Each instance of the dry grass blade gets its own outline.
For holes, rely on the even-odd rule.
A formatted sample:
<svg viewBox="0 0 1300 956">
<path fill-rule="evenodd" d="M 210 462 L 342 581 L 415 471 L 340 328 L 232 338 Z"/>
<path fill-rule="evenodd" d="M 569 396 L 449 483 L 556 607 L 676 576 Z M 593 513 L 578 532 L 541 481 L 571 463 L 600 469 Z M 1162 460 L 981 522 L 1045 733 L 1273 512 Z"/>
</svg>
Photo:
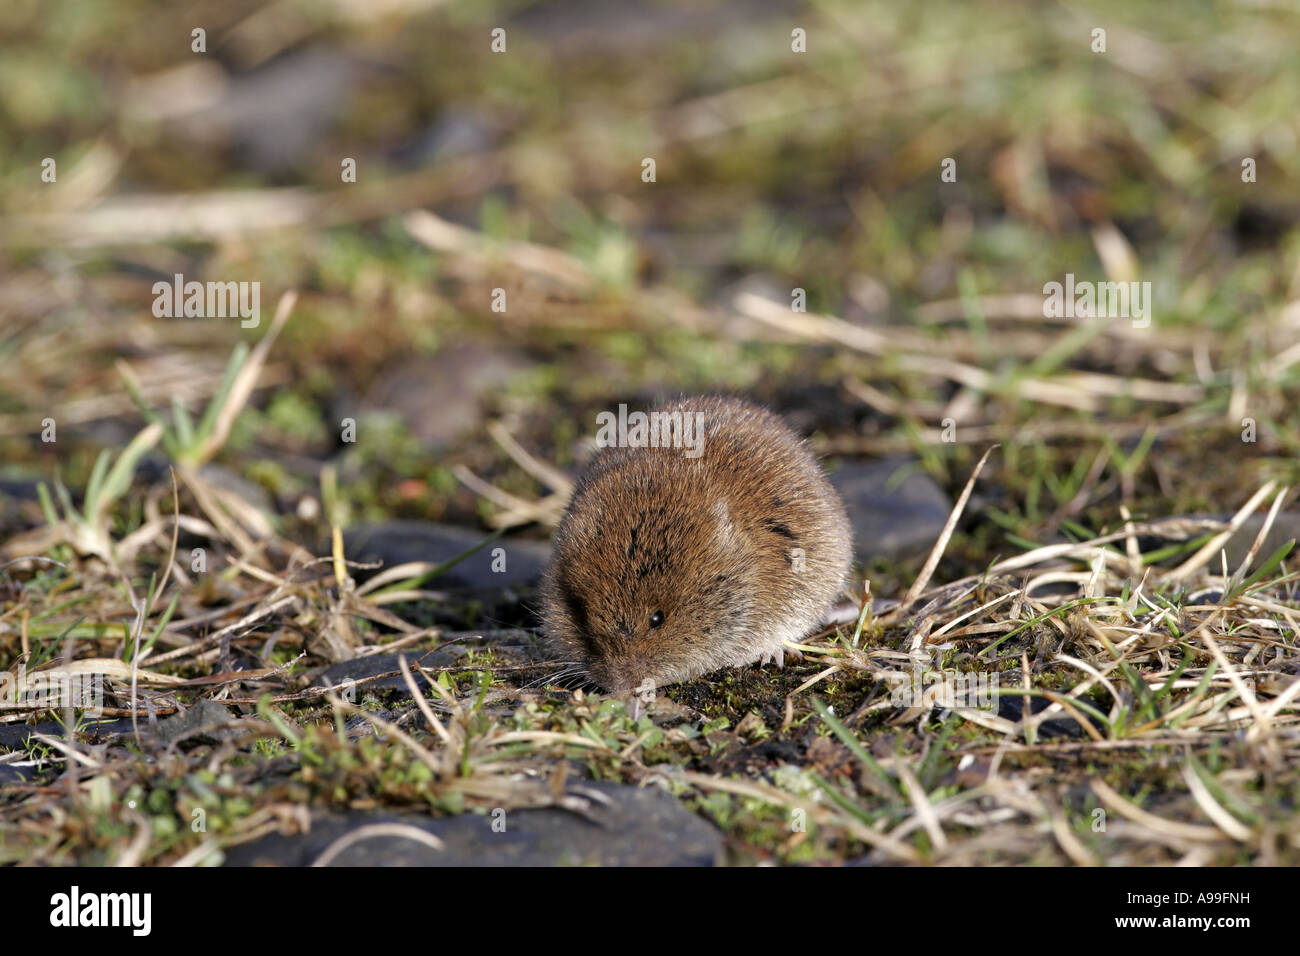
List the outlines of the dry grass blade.
<svg viewBox="0 0 1300 956">
<path fill-rule="evenodd" d="M 39 732 L 32 732 L 31 737 L 62 754 L 67 758 L 77 764 L 95 770 L 102 770 L 102 764 L 93 758 L 81 752 L 75 747 L 64 741 Z"/>
<path fill-rule="evenodd" d="M 1275 482 L 1269 481 L 1253 495 L 1231 519 L 1227 529 L 1217 535 L 1209 541 L 1183 563 L 1165 575 L 1167 581 L 1182 581 L 1207 564 L 1227 541 L 1258 508 L 1261 503 L 1270 495 L 1276 486 Z"/>
<path fill-rule="evenodd" d="M 1223 833 L 1216 828 L 1167 820 L 1155 814 L 1146 811 L 1125 799 L 1102 780 L 1097 778 L 1091 781 L 1090 785 L 1094 793 L 1108 806 L 1127 819 L 1158 833 L 1180 840 L 1199 842 L 1217 842 L 1223 839 Z"/>
<path fill-rule="evenodd" d="M 139 866 L 150 844 L 152 833 L 150 822 L 140 813 L 130 810 L 127 814 L 135 829 L 135 835 L 131 842 L 113 864 L 117 868 Z"/>
<path fill-rule="evenodd" d="M 1246 706 L 1254 722 L 1251 735 L 1252 739 L 1267 738 L 1272 735 L 1272 727 L 1268 715 L 1260 705 L 1254 692 L 1241 677 L 1236 668 L 1224 653 L 1218 642 L 1207 631 L 1200 637 L 1228 678 L 1233 688 Z"/>
<path fill-rule="evenodd" d="M 1240 842 L 1247 842 L 1254 836 L 1251 830 L 1232 817 L 1224 807 L 1218 803 L 1189 762 L 1183 769 L 1183 776 L 1193 797 L 1210 819 L 1229 837 Z"/>
<path fill-rule="evenodd" d="M 835 818 L 831 811 L 821 807 L 809 807 L 806 798 L 799 798 L 763 784 L 740 780 L 725 779 L 691 771 L 678 771 L 671 776 L 703 790 L 726 792 L 753 798 L 776 805 L 808 811 L 812 816 L 827 820 Z M 883 851 L 896 860 L 911 863 L 921 863 L 920 854 L 912 847 L 887 834 L 880 833 L 851 818 L 839 817 L 836 821 L 865 844 Z"/>
<path fill-rule="evenodd" d="M 132 665 L 116 658 L 84 658 L 76 660 L 61 662 L 30 672 L 29 680 L 36 677 L 44 681 L 60 681 L 78 677 L 91 676 L 111 677 L 129 681 L 133 674 Z M 164 686 L 183 682 L 184 678 L 152 671 L 138 671 L 140 682 Z M 22 692 L 22 681 L 20 677 L 19 686 Z"/>
<path fill-rule="evenodd" d="M 999 446 L 995 445 L 986 450 L 977 464 L 952 510 L 939 537 L 917 577 L 896 608 L 882 618 L 881 623 L 887 625 L 900 619 L 911 607 L 924 591 L 953 533 L 972 492 L 975 482 L 992 452 Z"/>
<path fill-rule="evenodd" d="M 297 292 L 291 290 L 281 296 L 268 331 L 250 353 L 248 359 L 238 371 L 225 402 L 217 416 L 212 432 L 205 443 L 199 458 L 200 462 L 208 460 L 225 445 L 235 420 L 251 396 L 271 348 L 291 313 L 297 298 Z"/>
<path fill-rule="evenodd" d="M 1283 503 L 1290 489 L 1284 486 L 1276 495 L 1268 513 L 1248 551 L 1238 567 L 1223 589 L 1225 594 L 1233 594 L 1245 576 L 1248 569 L 1253 563 L 1274 525 Z"/>
<path fill-rule="evenodd" d="M 918 817 L 933 843 L 935 850 L 941 853 L 947 849 L 948 842 L 936 813 L 918 779 L 907 765 L 900 761 L 895 764 L 894 769 L 905 788 Z"/>
<path fill-rule="evenodd" d="M 189 195 L 166 193 L 112 197 L 87 210 L 14 217 L 4 220 L 0 232 L 0 246 L 30 242 L 35 235 L 40 240 L 79 247 L 110 246 L 181 239 L 192 240 L 226 240 L 261 231 L 302 224 L 315 216 L 321 200 L 298 188 L 225 190 Z"/>
<path fill-rule="evenodd" d="M 573 482 L 569 477 L 557 469 L 537 459 L 520 446 L 500 422 L 488 422 L 487 429 L 488 433 L 516 463 L 531 475 L 536 478 L 566 500 L 572 494 Z"/>
<path fill-rule="evenodd" d="M 426 210 L 415 210 L 404 217 L 407 230 L 417 240 L 437 252 L 466 257 L 485 266 L 496 257 L 515 269 L 552 279 L 564 286 L 580 290 L 592 288 L 594 281 L 586 264 L 563 252 L 533 243 L 518 241 L 494 243 L 482 234 L 447 221 Z"/>
<path fill-rule="evenodd" d="M 438 851 L 444 850 L 445 846 L 439 838 L 429 832 L 408 824 L 389 823 L 365 824 L 341 836 L 332 842 L 312 863 L 312 867 L 324 867 L 329 865 L 341 854 L 353 845 L 366 840 L 384 837 L 397 837 L 419 843 Z"/>
<path fill-rule="evenodd" d="M 569 492 L 553 494 L 534 503 L 499 489 L 480 478 L 463 465 L 458 464 L 452 467 L 452 474 L 468 488 L 502 508 L 504 512 L 492 516 L 488 521 L 489 526 L 500 529 L 538 522 L 554 527 L 559 523 Z"/>
<path fill-rule="evenodd" d="M 400 654 L 398 660 L 404 681 L 408 689 L 430 728 L 436 733 L 445 745 L 450 745 L 451 737 L 445 726 L 433 713 L 424 694 L 420 690 L 412 674 L 405 654 Z"/>
</svg>

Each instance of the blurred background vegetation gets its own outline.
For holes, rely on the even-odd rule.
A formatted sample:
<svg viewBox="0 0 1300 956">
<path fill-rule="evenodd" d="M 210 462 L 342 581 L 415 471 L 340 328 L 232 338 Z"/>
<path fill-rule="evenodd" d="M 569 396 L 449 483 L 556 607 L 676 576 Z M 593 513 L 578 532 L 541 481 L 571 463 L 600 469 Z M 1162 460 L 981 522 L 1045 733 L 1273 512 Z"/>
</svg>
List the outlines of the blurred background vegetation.
<svg viewBox="0 0 1300 956">
<path fill-rule="evenodd" d="M 0 459 L 7 479 L 86 474 L 99 446 L 124 440 L 140 426 L 113 363 L 125 358 L 157 407 L 176 397 L 196 412 L 215 390 L 233 344 L 263 335 L 225 319 L 154 319 L 151 285 L 162 278 L 260 282 L 267 316 L 279 291 L 297 287 L 303 297 L 223 455 L 287 506 L 314 487 L 322 461 L 339 459 L 350 514 L 470 519 L 482 505 L 450 473 L 457 462 L 521 494 L 537 487 L 482 437 L 481 421 L 497 415 L 538 454 L 569 467 L 597 408 L 685 391 L 744 391 L 776 405 L 834 455 L 910 449 L 943 484 L 960 483 L 979 449 L 994 438 L 1023 447 L 1034 463 L 1011 453 L 1000 506 L 1017 531 L 1036 532 L 1052 511 L 1044 482 L 1110 443 L 1131 451 L 1151 428 L 1167 479 L 1144 469 L 1134 492 L 1178 509 L 1228 510 L 1220 496 L 1295 468 L 1300 326 L 1300 69 L 1297 10 L 1285 3 L 1214 1 L 1170 4 L 656 2 L 442 3 L 433 0 L 126 3 L 14 0 L 0 9 L 0 269 Z M 1151 329 L 1042 319 L 1042 285 L 1066 274 L 1150 281 L 1155 297 Z M 788 305 L 794 287 L 834 328 L 762 321 L 754 296 Z M 858 328 L 883 334 L 893 350 L 846 347 Z M 65 428 L 56 447 L 35 440 L 46 415 Z M 355 448 L 339 440 L 344 417 L 363 422 Z M 1046 400 L 1026 379 L 1060 384 L 1066 397 Z M 1239 441 L 1243 416 L 1261 423 L 1257 445 Z M 1227 481 L 1188 465 L 1209 459 L 1230 470 Z M 938 440 L 945 416 L 959 425 L 955 444 Z M 40 181 L 45 157 L 57 160 L 57 183 Z M 940 182 L 940 163 L 955 158 L 957 182 Z M 340 181 L 344 158 L 356 160 L 356 183 Z M 409 214 L 435 213 L 422 238 Z M 806 30 L 806 53 L 792 52 L 793 29 Z M 642 182 L 643 158 L 656 160 L 656 182 Z M 1242 182 L 1244 157 L 1256 161 L 1256 182 Z M 506 52 L 491 51 L 494 28 L 505 29 Z M 506 290 L 506 312 L 491 311 L 495 288 Z M 926 365 L 930 356 L 959 363 L 956 372 Z"/>
<path fill-rule="evenodd" d="M 632 722 L 619 704 L 537 687 L 535 659 L 511 657 L 500 627 L 441 672 L 438 708 L 478 751 L 440 748 L 432 798 L 426 771 L 389 740 L 396 779 L 355 773 L 352 737 L 330 737 L 331 710 L 306 687 L 329 665 L 425 637 L 455 649 L 463 628 L 534 623 L 521 600 L 449 610 L 427 594 L 357 593 L 283 543 L 328 554 L 331 528 L 400 517 L 544 537 L 560 503 L 553 471 L 580 466 L 597 411 L 686 392 L 737 391 L 769 403 L 807 435 L 835 472 L 885 456 L 937 486 L 939 525 L 985 449 L 1000 442 L 932 581 L 948 583 L 1035 543 L 1112 532 L 1125 516 L 1223 515 L 1300 477 L 1300 11 L 1288 0 L 1188 0 L 1176 4 L 953 2 L 275 0 L 183 3 L 8 0 L 0 5 L 0 538 L 13 554 L 60 554 L 68 564 L 0 575 L 4 659 L 50 666 L 70 635 L 81 652 L 164 668 L 154 681 L 192 679 L 279 734 L 265 755 L 320 746 L 330 767 L 293 778 L 322 801 L 515 807 L 546 796 L 456 789 L 483 773 L 518 782 L 498 755 L 511 727 L 591 737 L 602 756 L 577 751 L 593 777 L 634 780 L 657 764 L 695 770 L 693 804 L 735 838 L 786 859 L 821 854 L 789 833 L 783 809 L 824 783 L 768 766 L 798 760 L 852 790 L 861 729 L 885 766 L 915 765 L 921 794 L 964 800 L 990 769 L 963 778 L 947 761 L 958 741 L 981 758 L 1023 733 L 1023 771 L 1049 802 L 1017 806 L 1002 860 L 1170 862 L 1146 830 L 1094 833 L 1095 800 L 1158 798 L 1181 821 L 1199 813 L 1174 760 L 1098 745 L 1089 757 L 1039 764 L 1038 723 L 1004 709 L 999 724 L 934 723 L 879 700 L 880 669 L 930 632 L 875 626 L 823 642 L 818 653 L 843 670 L 730 673 L 668 690 L 687 734 Z M 1203 700 L 1221 656 L 1185 640 L 1203 629 L 1188 580 L 1220 571 L 1218 559 L 1189 559 L 1139 608 L 1130 585 L 1170 553 L 1127 542 L 1106 576 L 1071 556 L 1081 597 L 1053 607 L 1012 603 L 966 628 L 962 666 L 994 668 L 1019 685 L 1077 690 L 1081 679 L 1048 650 L 1079 653 L 1125 678 L 1084 691 L 1109 739 L 1171 734 L 1195 711 L 1198 746 L 1221 783 L 1260 788 L 1249 850 L 1230 826 L 1214 860 L 1276 862 L 1270 835 L 1294 826 L 1295 772 L 1275 777 L 1241 733 L 1252 718 L 1272 733 L 1234 675 Z M 1255 574 L 1278 574 L 1266 613 L 1239 597 L 1256 579 L 1214 579 L 1211 600 L 1232 603 L 1235 665 L 1277 696 L 1294 676 L 1294 581 L 1270 543 Z M 121 745 L 104 813 L 53 813 L 49 839 L 26 824 L 7 858 L 142 859 L 123 807 L 139 761 Z M 928 859 L 931 850 L 901 776 L 822 806 L 839 853 L 876 845 L 882 825 L 911 836 L 888 859 Z M 1064 278 L 1150 282 L 1153 322 L 1043 318 L 1043 285 Z M 185 280 L 261 283 L 262 320 L 155 317 L 153 284 Z M 157 780 L 152 860 L 192 850 L 188 807 L 211 796 L 170 764 L 176 801 Z M 169 463 L 206 470 L 183 476 L 181 531 L 230 558 L 192 580 L 174 553 Z M 221 784 L 235 804 L 215 832 L 247 838 L 247 800 L 269 761 Z M 1101 592 L 1123 616 L 1127 660 L 1080 614 Z M 890 559 L 866 567 L 876 596 L 898 595 L 916 568 Z M 1060 857 L 1036 827 L 1060 806 L 1089 850 L 1059 835 Z M 733 774 L 774 779 L 791 793 L 737 789 Z M 85 574 L 72 553 L 121 564 L 124 574 Z M 270 317 L 288 289 L 298 302 L 281 330 Z M 984 860 L 978 838 L 947 859 Z M 1111 782 L 1082 789 L 1093 760 Z M 151 691 L 151 706 L 182 710 L 179 700 Z M 1274 529 L 1300 527 L 1292 504 Z M 432 620 L 457 636 L 416 630 Z"/>
</svg>

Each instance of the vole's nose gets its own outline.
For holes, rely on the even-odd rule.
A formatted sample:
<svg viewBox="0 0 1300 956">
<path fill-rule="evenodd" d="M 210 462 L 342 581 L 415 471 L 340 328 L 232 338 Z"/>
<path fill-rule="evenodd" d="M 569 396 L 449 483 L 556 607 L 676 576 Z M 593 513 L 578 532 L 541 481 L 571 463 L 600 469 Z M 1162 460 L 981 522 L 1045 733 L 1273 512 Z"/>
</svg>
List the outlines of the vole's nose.
<svg viewBox="0 0 1300 956">
<path fill-rule="evenodd" d="M 647 688 L 652 694 L 656 683 L 650 678 L 648 664 L 638 659 L 629 657 L 620 657 L 616 659 L 607 659 L 591 668 L 593 677 L 614 695 L 624 697 L 645 692 Z"/>
<path fill-rule="evenodd" d="M 627 690 L 620 690 L 617 695 L 625 700 L 630 717 L 634 721 L 638 720 L 655 697 L 656 685 L 653 679 L 645 677 Z"/>
</svg>

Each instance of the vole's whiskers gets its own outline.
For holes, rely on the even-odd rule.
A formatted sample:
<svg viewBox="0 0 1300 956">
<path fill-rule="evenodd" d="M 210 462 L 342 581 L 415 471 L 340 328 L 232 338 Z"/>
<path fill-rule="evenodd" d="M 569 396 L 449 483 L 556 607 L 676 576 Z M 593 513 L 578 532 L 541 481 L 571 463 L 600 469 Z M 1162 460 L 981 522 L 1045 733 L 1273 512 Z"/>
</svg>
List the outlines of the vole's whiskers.
<svg viewBox="0 0 1300 956">
<path fill-rule="evenodd" d="M 549 684 L 557 684 L 570 678 L 577 677 L 582 677 L 585 683 L 592 683 L 584 665 L 574 661 L 561 661 L 555 663 L 563 665 L 562 669 L 554 673 L 546 674 L 523 685 L 525 689 L 531 689 Z"/>
</svg>

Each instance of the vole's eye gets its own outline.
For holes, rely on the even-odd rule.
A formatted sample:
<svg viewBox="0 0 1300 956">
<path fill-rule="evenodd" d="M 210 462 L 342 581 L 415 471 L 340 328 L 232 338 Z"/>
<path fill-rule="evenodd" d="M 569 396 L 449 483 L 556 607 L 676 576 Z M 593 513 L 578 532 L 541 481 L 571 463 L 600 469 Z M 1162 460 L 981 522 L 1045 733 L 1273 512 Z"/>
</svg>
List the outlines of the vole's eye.
<svg viewBox="0 0 1300 956">
<path fill-rule="evenodd" d="M 650 615 L 650 624 L 651 628 L 658 628 L 664 622 L 664 615 L 662 611 L 656 610 Z"/>
</svg>

